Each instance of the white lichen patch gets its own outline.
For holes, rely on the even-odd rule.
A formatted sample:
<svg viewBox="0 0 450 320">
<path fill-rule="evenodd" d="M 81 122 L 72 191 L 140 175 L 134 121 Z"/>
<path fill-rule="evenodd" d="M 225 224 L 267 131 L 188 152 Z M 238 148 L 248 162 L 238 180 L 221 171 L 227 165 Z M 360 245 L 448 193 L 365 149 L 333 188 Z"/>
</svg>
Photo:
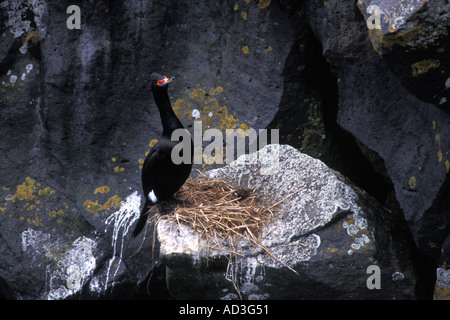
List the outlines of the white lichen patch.
<svg viewBox="0 0 450 320">
<path fill-rule="evenodd" d="M 404 279 L 405 277 L 403 273 L 399 272 L 394 272 L 392 275 L 392 280 L 395 281 L 399 281 Z"/>
<path fill-rule="evenodd" d="M 157 228 L 158 232 L 158 239 L 161 243 L 160 255 L 164 255 L 185 253 L 193 255 L 196 258 L 205 253 L 200 251 L 202 247 L 206 248 L 206 243 L 199 242 L 199 234 L 195 233 L 191 228 L 183 225 L 175 225 L 171 222 L 163 219 L 159 221 Z"/>
<path fill-rule="evenodd" d="M 32 21 L 22 18 L 28 16 L 27 11 L 29 10 L 33 12 L 33 20 L 41 36 L 46 36 L 46 27 L 44 22 L 44 18 L 47 13 L 47 4 L 45 0 L 28 0 L 22 1 L 10 0 L 6 0 L 0 3 L 0 7 L 6 10 L 8 19 L 5 23 L 5 26 L 8 27 L 14 38 L 17 38 L 32 31 L 31 25 Z"/>
<path fill-rule="evenodd" d="M 95 293 L 100 294 L 103 292 L 103 288 L 101 287 L 99 278 L 94 276 L 91 280 L 89 284 L 89 291 Z"/>
<path fill-rule="evenodd" d="M 2 85 L 5 85 L 8 81 L 8 85 L 14 86 L 19 80 L 19 78 L 22 83 L 20 84 L 23 85 L 23 83 L 26 79 L 27 75 L 30 73 L 33 68 L 33 64 L 30 64 L 26 65 L 26 71 L 21 74 L 20 79 L 19 77 L 16 73 L 15 75 L 12 70 L 8 70 L 6 74 L 6 81 L 2 81 Z"/>
<path fill-rule="evenodd" d="M 426 1 L 422 0 L 394 1 L 378 0 L 359 0 L 358 5 L 367 19 L 370 19 L 375 13 L 369 9 L 374 8 L 379 9 L 381 26 L 385 34 L 397 32 L 402 35 L 412 32 L 417 35 L 408 43 L 409 46 L 417 47 L 437 41 L 441 38 L 448 35 L 447 22 L 449 18 L 450 4 L 443 0 Z M 425 7 L 426 5 L 426 10 L 420 10 Z"/>
<path fill-rule="evenodd" d="M 39 231 L 36 231 L 30 228 L 21 234 L 22 240 L 22 250 L 25 252 L 30 252 L 34 254 L 39 253 L 37 254 L 42 254 L 46 255 L 50 251 L 51 245 L 51 235 L 49 234 L 43 233 Z"/>
<path fill-rule="evenodd" d="M 320 236 L 316 234 L 312 234 L 305 237 L 301 238 L 296 241 L 296 243 L 285 244 L 281 244 L 271 247 L 270 248 L 272 254 L 280 260 L 284 264 L 288 266 L 293 267 L 298 264 L 302 262 L 308 261 L 317 254 L 317 250 L 320 246 L 321 242 Z M 270 255 L 266 254 L 258 255 L 258 261 L 268 266 L 275 268 L 280 268 L 284 266 L 273 259 Z"/>
<path fill-rule="evenodd" d="M 30 228 L 22 233 L 22 248 L 24 252 L 32 255 L 33 259 L 38 255 L 43 255 L 48 259 L 49 263 L 47 266 L 45 275 L 46 283 L 46 292 L 45 297 L 50 300 L 56 299 L 58 300 L 67 298 L 67 297 L 80 291 L 83 286 L 90 278 L 96 266 L 96 260 L 93 253 L 96 247 L 95 241 L 86 237 L 79 237 L 70 245 L 68 250 L 66 249 L 67 245 L 60 244 L 57 240 L 53 241 L 51 235 Z"/>
<path fill-rule="evenodd" d="M 352 238 L 353 242 L 350 244 L 350 248 L 347 252 L 350 256 L 354 251 L 359 250 L 368 244 L 371 240 L 369 236 L 367 220 L 361 216 L 361 213 L 358 212 L 347 215 L 347 220 L 342 221 L 342 227 L 346 230 L 348 235 Z"/>
<path fill-rule="evenodd" d="M 74 241 L 70 250 L 64 255 L 63 259 L 59 260 L 54 270 L 50 269 L 48 273 L 50 290 L 47 296 L 48 299 L 63 299 L 72 294 L 79 292 L 83 286 L 90 278 L 96 266 L 96 260 L 93 254 L 96 246 L 95 241 L 85 237 L 80 237 Z"/>
<path fill-rule="evenodd" d="M 450 289 L 450 270 L 447 270 L 443 268 L 437 268 L 436 275 L 436 285 L 441 288 L 444 289 Z"/>
</svg>

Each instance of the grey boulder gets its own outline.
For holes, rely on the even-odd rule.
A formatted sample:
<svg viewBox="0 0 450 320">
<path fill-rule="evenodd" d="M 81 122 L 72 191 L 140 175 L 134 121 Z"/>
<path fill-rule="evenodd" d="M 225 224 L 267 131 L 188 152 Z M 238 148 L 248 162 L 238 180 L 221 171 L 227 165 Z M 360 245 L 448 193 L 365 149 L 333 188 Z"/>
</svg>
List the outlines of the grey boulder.
<svg viewBox="0 0 450 320">
<path fill-rule="evenodd" d="M 230 256 L 225 243 L 223 250 L 211 250 L 207 256 L 206 242 L 187 226 L 163 220 L 158 224 L 157 230 L 162 264 L 166 266 L 167 284 L 170 294 L 178 299 L 400 299 L 415 299 L 415 287 L 418 282 L 412 262 L 412 243 L 404 240 L 408 238 L 406 225 L 400 217 L 394 215 L 381 206 L 367 194 L 351 184 L 340 174 L 329 168 L 319 160 L 310 157 L 287 145 L 269 145 L 254 154 L 245 155 L 223 168 L 211 170 L 206 173 L 207 178 L 223 180 L 231 184 L 255 189 L 260 197 L 276 202 L 285 199 L 279 206 L 275 218 L 262 232 L 262 242 L 282 263 L 277 262 L 272 256 L 257 246 L 251 246 L 242 238 L 240 244 L 244 256 Z"/>
</svg>

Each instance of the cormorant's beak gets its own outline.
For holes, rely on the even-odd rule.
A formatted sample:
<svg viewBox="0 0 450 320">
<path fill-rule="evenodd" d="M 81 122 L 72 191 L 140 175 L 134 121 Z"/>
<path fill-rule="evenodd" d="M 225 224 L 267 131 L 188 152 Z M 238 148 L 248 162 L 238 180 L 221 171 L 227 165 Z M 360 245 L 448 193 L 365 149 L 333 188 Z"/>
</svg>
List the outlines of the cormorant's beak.
<svg viewBox="0 0 450 320">
<path fill-rule="evenodd" d="M 174 77 L 169 77 L 171 78 L 167 78 L 166 83 L 167 84 L 173 81 L 174 79 Z"/>
</svg>

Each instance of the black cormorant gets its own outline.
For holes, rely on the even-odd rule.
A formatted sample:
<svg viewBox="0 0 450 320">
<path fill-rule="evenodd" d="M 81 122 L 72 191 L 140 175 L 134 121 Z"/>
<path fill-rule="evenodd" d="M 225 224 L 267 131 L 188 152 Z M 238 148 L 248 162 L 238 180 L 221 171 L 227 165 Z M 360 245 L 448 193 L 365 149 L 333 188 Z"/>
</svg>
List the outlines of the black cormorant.
<svg viewBox="0 0 450 320">
<path fill-rule="evenodd" d="M 191 159 L 190 163 L 175 164 L 172 160 L 171 156 L 173 147 L 180 143 L 179 141 L 172 141 L 171 138 L 173 132 L 178 129 L 184 129 L 182 124 L 173 111 L 168 94 L 168 89 L 169 83 L 174 79 L 154 73 L 151 75 L 152 81 L 152 91 L 154 99 L 159 111 L 163 128 L 163 132 L 157 143 L 152 148 L 144 161 L 142 171 L 142 185 L 145 198 L 145 203 L 142 209 L 140 217 L 132 235 L 134 238 L 141 232 L 146 223 L 150 206 L 159 205 L 164 201 L 172 198 L 173 194 L 178 191 L 190 175 L 192 167 L 192 159 L 193 147 L 191 138 Z"/>
</svg>

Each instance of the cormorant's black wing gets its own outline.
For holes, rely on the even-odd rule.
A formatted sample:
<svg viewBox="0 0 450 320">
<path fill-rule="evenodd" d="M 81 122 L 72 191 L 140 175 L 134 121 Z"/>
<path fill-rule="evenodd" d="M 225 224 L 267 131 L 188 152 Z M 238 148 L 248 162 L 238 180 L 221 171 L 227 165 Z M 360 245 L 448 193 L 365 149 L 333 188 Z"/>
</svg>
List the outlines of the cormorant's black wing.
<svg viewBox="0 0 450 320">
<path fill-rule="evenodd" d="M 148 210 L 151 204 L 148 200 L 148 193 L 152 190 L 146 190 L 151 188 L 150 184 L 145 186 L 143 182 L 143 186 L 145 202 L 140 214 L 140 216 L 132 234 L 133 239 L 140 234 L 147 221 L 148 215 Z M 142 177 L 143 177 L 152 173 L 148 171 L 151 169 L 151 160 L 153 155 L 154 155 L 157 148 L 154 146 L 146 157 L 143 164 L 142 171 Z"/>
</svg>

